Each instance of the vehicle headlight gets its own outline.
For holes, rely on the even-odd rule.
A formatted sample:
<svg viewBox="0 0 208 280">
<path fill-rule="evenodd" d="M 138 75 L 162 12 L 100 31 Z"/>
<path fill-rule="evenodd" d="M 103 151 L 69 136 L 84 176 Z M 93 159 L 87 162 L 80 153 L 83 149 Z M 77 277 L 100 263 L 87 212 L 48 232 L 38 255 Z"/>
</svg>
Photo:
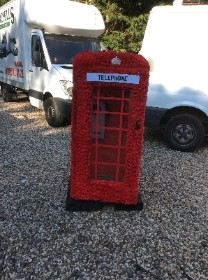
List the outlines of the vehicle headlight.
<svg viewBox="0 0 208 280">
<path fill-rule="evenodd" d="M 72 97 L 72 90 L 73 86 L 72 82 L 71 82 L 67 80 L 60 80 L 60 83 L 63 90 L 65 94 L 69 96 L 70 97 Z"/>
</svg>

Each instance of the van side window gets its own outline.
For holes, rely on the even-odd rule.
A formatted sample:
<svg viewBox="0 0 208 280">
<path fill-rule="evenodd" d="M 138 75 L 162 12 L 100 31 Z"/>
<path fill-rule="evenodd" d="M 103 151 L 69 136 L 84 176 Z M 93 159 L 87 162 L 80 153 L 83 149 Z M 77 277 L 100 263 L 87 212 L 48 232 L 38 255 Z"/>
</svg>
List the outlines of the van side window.
<svg viewBox="0 0 208 280">
<path fill-rule="evenodd" d="M 45 59 L 43 50 L 41 42 L 40 37 L 36 35 L 34 35 L 32 36 L 31 45 L 32 43 L 31 49 L 32 65 L 33 65 L 37 67 L 42 67 L 43 65 L 43 63 L 44 59 Z"/>
</svg>

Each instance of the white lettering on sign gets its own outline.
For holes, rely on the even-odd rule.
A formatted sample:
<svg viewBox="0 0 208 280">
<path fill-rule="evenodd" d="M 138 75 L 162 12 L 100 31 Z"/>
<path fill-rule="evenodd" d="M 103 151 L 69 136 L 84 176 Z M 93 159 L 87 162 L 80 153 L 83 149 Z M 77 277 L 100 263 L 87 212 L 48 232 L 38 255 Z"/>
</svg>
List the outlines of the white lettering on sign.
<svg viewBox="0 0 208 280">
<path fill-rule="evenodd" d="M 94 82 L 107 82 L 120 83 L 135 84 L 139 84 L 140 80 L 140 75 L 119 74 L 115 73 L 87 73 L 86 78 L 87 81 Z"/>
</svg>

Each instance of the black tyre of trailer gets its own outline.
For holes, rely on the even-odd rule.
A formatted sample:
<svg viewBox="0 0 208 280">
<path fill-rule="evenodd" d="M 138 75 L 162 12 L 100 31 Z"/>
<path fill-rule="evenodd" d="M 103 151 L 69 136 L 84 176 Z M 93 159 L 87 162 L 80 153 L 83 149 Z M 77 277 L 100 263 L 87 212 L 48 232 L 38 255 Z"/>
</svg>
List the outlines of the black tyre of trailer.
<svg viewBox="0 0 208 280">
<path fill-rule="evenodd" d="M 14 96 L 15 92 L 13 91 L 12 90 L 10 86 L 6 85 L 2 85 L 2 95 L 4 102 L 12 102 L 14 100 Z"/>
<path fill-rule="evenodd" d="M 183 114 L 172 117 L 169 121 L 168 121 L 165 127 L 164 134 L 165 140 L 172 149 L 178 150 L 184 152 L 192 152 L 198 149 L 202 144 L 204 140 L 205 135 L 205 131 L 204 127 L 202 123 L 197 117 L 187 114 Z"/>
<path fill-rule="evenodd" d="M 49 97 L 44 102 L 44 106 L 45 116 L 48 123 L 51 127 L 58 127 L 62 126 L 67 125 L 69 124 L 70 120 L 65 117 L 64 110 L 65 110 L 64 105 L 61 101 L 61 100 L 57 98 Z"/>
</svg>

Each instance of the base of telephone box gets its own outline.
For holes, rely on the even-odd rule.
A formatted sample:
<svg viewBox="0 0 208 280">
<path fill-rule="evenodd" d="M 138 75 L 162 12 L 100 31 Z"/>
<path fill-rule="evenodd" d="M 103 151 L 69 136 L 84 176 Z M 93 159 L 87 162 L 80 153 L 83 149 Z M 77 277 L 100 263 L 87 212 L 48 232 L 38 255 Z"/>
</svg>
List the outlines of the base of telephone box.
<svg viewBox="0 0 208 280">
<path fill-rule="evenodd" d="M 89 200 L 77 200 L 67 196 L 66 201 L 65 209 L 68 211 L 98 211 L 102 210 L 107 207 L 113 207 L 115 211 L 141 211 L 143 208 L 143 203 L 141 199 L 140 200 L 137 204 L 133 205 L 129 205 L 117 203 L 100 202 Z"/>
</svg>

